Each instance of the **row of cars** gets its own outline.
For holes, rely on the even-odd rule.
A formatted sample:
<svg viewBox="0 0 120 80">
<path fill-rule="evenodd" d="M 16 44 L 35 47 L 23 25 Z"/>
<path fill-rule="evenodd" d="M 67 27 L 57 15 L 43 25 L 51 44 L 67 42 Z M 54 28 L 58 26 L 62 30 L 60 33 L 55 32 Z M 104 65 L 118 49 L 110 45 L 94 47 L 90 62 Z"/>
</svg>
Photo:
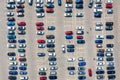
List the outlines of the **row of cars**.
<svg viewBox="0 0 120 80">
<path fill-rule="evenodd" d="M 43 0 L 36 0 L 35 2 L 36 10 L 36 14 L 37 18 L 43 18 L 45 15 L 44 6 L 44 4 L 46 8 L 46 12 L 49 13 L 53 13 L 54 11 L 54 6 L 55 8 L 54 4 L 54 0 L 46 0 L 46 4 L 45 5 Z"/>
<path fill-rule="evenodd" d="M 46 40 L 42 39 L 38 39 L 37 41 L 38 45 L 38 48 L 43 49 L 43 48 L 47 48 L 49 58 L 48 59 L 49 62 L 48 63 L 50 67 L 49 69 L 50 71 L 48 75 L 49 75 L 49 79 L 57 79 L 57 71 L 55 70 L 58 70 L 57 64 L 56 60 L 57 61 L 55 50 L 54 47 L 55 49 L 55 36 L 53 35 L 46 35 Z M 41 66 L 38 71 L 40 71 L 38 73 L 40 76 L 40 80 L 46 80 L 47 78 L 46 74 L 47 76 L 47 72 L 48 68 L 44 67 L 42 67 L 42 64 Z M 44 36 L 44 34 L 38 34 L 40 33 L 44 33 L 44 23 L 42 22 L 36 22 L 37 34 L 37 35 L 42 36 Z M 42 58 L 46 56 L 46 53 L 44 52 L 38 52 L 37 55 L 38 57 Z M 55 30 L 55 26 L 48 26 L 47 30 L 48 28 L 48 31 L 54 31 Z"/>
<path fill-rule="evenodd" d="M 110 43 L 106 44 L 106 49 L 103 49 L 103 42 L 104 36 L 102 35 L 98 35 L 96 36 L 97 40 L 95 40 L 96 46 L 98 48 L 96 56 L 97 56 L 97 68 L 96 69 L 97 79 L 104 79 L 105 78 L 104 74 L 105 72 L 104 68 L 103 68 L 105 64 L 105 59 L 107 64 L 106 66 L 108 66 L 106 68 L 108 76 L 108 79 L 115 79 L 116 78 L 115 73 L 114 59 L 113 54 L 113 50 L 114 44 Z M 112 28 L 112 29 L 107 29 L 105 30 L 110 32 L 113 29 L 113 23 L 114 22 L 106 22 L 105 25 L 107 28 L 109 27 Z M 114 35 L 106 35 L 106 39 L 109 40 L 110 40 L 114 39 Z M 101 26 L 104 24 L 101 22 L 97 22 L 96 25 L 97 26 Z M 98 25 L 98 23 L 101 23 L 101 25 L 100 24 Z M 106 55 L 106 60 L 105 58 Z"/>
<path fill-rule="evenodd" d="M 18 17 L 23 17 L 24 15 L 24 9 L 22 8 L 26 7 L 24 5 L 25 1 L 23 0 L 7 0 L 7 9 L 10 11 L 6 13 L 8 14 L 7 15 L 8 19 L 7 17 L 8 23 L 7 21 L 8 36 L 7 35 L 8 41 L 8 45 L 7 45 L 9 49 L 11 49 L 7 54 L 9 57 L 10 62 L 9 63 L 9 71 L 10 69 L 8 79 L 11 80 L 17 80 L 17 78 L 18 80 L 17 75 L 20 75 L 19 79 L 21 80 L 27 80 L 29 79 L 27 75 L 28 74 L 27 70 L 26 53 L 25 55 L 26 49 L 25 51 L 26 46 L 26 42 L 25 44 L 26 40 L 24 39 L 19 39 L 17 42 L 16 37 L 15 31 L 18 30 L 17 33 L 17 34 L 22 35 L 23 35 L 27 32 L 25 32 L 26 26 L 25 28 L 26 23 L 24 22 L 17 22 L 18 27 L 16 30 L 15 24 L 15 20 L 14 16 L 15 12 L 12 10 L 16 9 L 14 8 L 17 7 L 16 12 L 18 13 L 16 13 Z M 18 54 L 16 54 L 15 49 L 18 47 L 18 50 L 17 49 Z M 15 46 L 17 45 L 16 43 L 18 43 L 18 45 L 19 46 Z M 16 57 L 19 56 L 19 58 Z"/>
<path fill-rule="evenodd" d="M 72 15 L 73 9 L 72 11 L 73 5 L 73 1 L 71 0 L 66 0 L 65 9 L 65 11 L 64 16 L 67 17 L 72 17 Z M 83 9 L 83 0 L 77 0 L 75 1 L 76 5 L 76 9 Z M 81 17 L 85 16 L 81 13 L 76 13 L 76 15 L 75 13 L 76 17 Z"/>
</svg>

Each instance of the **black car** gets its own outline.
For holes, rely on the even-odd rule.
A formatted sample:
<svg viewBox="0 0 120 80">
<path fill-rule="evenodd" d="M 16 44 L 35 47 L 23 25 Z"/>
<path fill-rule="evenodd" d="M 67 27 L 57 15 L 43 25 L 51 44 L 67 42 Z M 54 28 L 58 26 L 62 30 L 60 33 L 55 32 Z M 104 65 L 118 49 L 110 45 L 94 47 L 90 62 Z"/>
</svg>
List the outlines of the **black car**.
<svg viewBox="0 0 120 80">
<path fill-rule="evenodd" d="M 79 80 L 83 80 L 86 79 L 86 76 L 78 76 L 78 78 Z"/>
<path fill-rule="evenodd" d="M 107 56 L 106 61 L 113 61 L 115 59 L 112 57 L 108 57 Z"/>
<path fill-rule="evenodd" d="M 46 35 L 46 38 L 49 39 L 54 39 L 56 37 L 53 35 Z"/>
<path fill-rule="evenodd" d="M 115 71 L 107 71 L 107 74 L 115 74 Z"/>
<path fill-rule="evenodd" d="M 73 66 L 71 66 L 66 69 L 70 70 L 75 70 L 75 67 Z"/>
<path fill-rule="evenodd" d="M 113 26 L 113 22 L 106 22 L 106 26 Z"/>
<path fill-rule="evenodd" d="M 94 15 L 94 17 L 99 18 L 103 17 L 102 16 L 101 12 L 95 12 Z"/>
<path fill-rule="evenodd" d="M 113 26 L 106 26 L 105 29 L 109 31 L 109 30 L 113 30 Z"/>
<path fill-rule="evenodd" d="M 22 4 L 16 4 L 16 7 L 19 8 L 24 8 L 24 5 Z"/>
<path fill-rule="evenodd" d="M 114 35 L 106 35 L 106 39 L 114 39 Z"/>
<path fill-rule="evenodd" d="M 46 72 L 40 72 L 37 74 L 42 75 L 46 75 Z"/>
<path fill-rule="evenodd" d="M 13 17 L 8 17 L 7 20 L 10 21 L 15 21 L 15 18 Z"/>
<path fill-rule="evenodd" d="M 54 48 L 56 46 L 52 43 L 49 43 L 45 45 L 49 48 Z"/>
<path fill-rule="evenodd" d="M 96 71 L 96 74 L 104 74 L 106 72 L 102 70 L 100 71 Z"/>
<path fill-rule="evenodd" d="M 25 35 L 26 34 L 25 30 L 22 30 L 17 32 L 19 33 L 17 34 L 21 35 Z"/>
<path fill-rule="evenodd" d="M 67 52 L 74 52 L 74 48 L 67 48 Z"/>
<path fill-rule="evenodd" d="M 49 76 L 49 79 L 57 79 L 57 76 Z"/>
<path fill-rule="evenodd" d="M 88 5 L 89 8 L 92 8 L 93 6 L 93 2 L 95 1 L 91 0 L 90 1 Z"/>
<path fill-rule="evenodd" d="M 78 67 L 79 72 L 80 71 L 85 70 L 85 67 Z"/>
<path fill-rule="evenodd" d="M 17 77 L 15 76 L 8 76 L 8 79 L 11 80 L 17 80 Z"/>
<path fill-rule="evenodd" d="M 83 4 L 83 0 L 76 0 L 75 3 L 78 4 Z"/>
<path fill-rule="evenodd" d="M 114 75 L 108 75 L 108 79 L 115 79 L 117 77 Z"/>
<path fill-rule="evenodd" d="M 15 32 L 13 31 L 8 31 L 8 35 L 15 35 Z"/>
<path fill-rule="evenodd" d="M 111 48 L 115 47 L 114 46 L 114 44 L 106 44 L 106 47 Z"/>
<path fill-rule="evenodd" d="M 65 13 L 72 13 L 72 9 L 70 8 L 66 8 Z"/>
<path fill-rule="evenodd" d="M 14 39 L 9 39 L 8 42 L 11 43 L 16 43 L 16 40 Z"/>
<path fill-rule="evenodd" d="M 58 60 L 54 57 L 49 57 L 48 60 L 51 61 L 55 61 Z"/>
<path fill-rule="evenodd" d="M 7 55 L 10 56 L 16 56 L 15 52 L 8 52 Z"/>
<path fill-rule="evenodd" d="M 107 67 L 107 70 L 114 70 L 116 68 L 114 67 Z"/>
<path fill-rule="evenodd" d="M 76 9 L 83 9 L 83 4 L 76 4 Z"/>
</svg>

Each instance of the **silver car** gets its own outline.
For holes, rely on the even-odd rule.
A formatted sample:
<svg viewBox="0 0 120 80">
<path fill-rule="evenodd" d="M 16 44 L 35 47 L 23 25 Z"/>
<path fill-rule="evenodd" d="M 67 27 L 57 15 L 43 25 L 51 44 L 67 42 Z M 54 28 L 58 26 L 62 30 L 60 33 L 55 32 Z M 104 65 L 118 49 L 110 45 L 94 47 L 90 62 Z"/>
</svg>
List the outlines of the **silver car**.
<svg viewBox="0 0 120 80">
<path fill-rule="evenodd" d="M 58 67 L 57 66 L 54 66 L 50 67 L 50 70 L 58 70 Z"/>
</svg>

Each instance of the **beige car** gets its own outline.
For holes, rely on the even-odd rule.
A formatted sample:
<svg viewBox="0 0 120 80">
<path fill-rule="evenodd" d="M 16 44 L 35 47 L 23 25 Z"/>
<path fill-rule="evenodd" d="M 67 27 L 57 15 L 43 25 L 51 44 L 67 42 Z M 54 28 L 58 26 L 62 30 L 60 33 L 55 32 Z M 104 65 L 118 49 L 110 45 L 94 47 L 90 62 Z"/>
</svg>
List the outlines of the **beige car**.
<svg viewBox="0 0 120 80">
<path fill-rule="evenodd" d="M 55 49 L 54 48 L 50 48 L 46 50 L 49 52 L 55 52 Z"/>
</svg>

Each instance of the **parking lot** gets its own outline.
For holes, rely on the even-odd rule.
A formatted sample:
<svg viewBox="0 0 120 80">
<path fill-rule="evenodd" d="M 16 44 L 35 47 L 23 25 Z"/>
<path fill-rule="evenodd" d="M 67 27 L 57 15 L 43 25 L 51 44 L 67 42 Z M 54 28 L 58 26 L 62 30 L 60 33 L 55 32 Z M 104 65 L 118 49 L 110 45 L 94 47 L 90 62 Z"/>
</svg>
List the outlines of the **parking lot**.
<svg viewBox="0 0 120 80">
<path fill-rule="evenodd" d="M 102 7 L 103 5 L 102 12 L 102 17 L 100 18 L 95 18 L 94 15 L 94 8 L 95 2 L 92 8 L 88 8 L 89 1 L 84 1 L 84 8 L 82 9 L 76 9 L 75 6 L 76 5 L 74 0 L 73 0 L 72 17 L 66 17 L 64 16 L 65 12 L 65 8 L 66 0 L 62 0 L 62 6 L 58 6 L 58 4 L 57 0 L 54 0 L 54 4 L 55 8 L 54 9 L 54 13 L 46 13 L 46 11 L 45 12 L 45 17 L 41 18 L 37 18 L 36 16 L 36 12 L 35 1 L 33 0 L 33 4 L 31 7 L 26 0 L 24 4 L 25 5 L 24 12 L 25 17 L 17 17 L 16 14 L 16 9 L 14 10 L 15 14 L 14 18 L 16 19 L 15 21 L 16 25 L 15 23 L 16 31 L 15 29 L 16 40 L 24 39 L 26 40 L 25 57 L 28 60 L 26 61 L 27 65 L 27 75 L 21 75 L 24 76 L 28 76 L 29 80 L 41 80 L 40 77 L 43 77 L 37 73 L 39 73 L 39 68 L 46 67 L 48 71 L 44 71 L 48 74 L 44 76 L 45 77 L 47 77 L 47 80 L 51 80 L 49 79 L 50 73 L 52 71 L 56 71 L 57 73 L 57 79 L 55 80 L 99 80 L 97 77 L 100 74 L 96 74 L 96 68 L 98 67 L 97 63 L 99 62 L 97 59 L 97 50 L 99 49 L 103 49 L 105 50 L 104 55 L 104 59 L 103 63 L 106 63 L 102 67 L 105 72 L 106 73 L 102 74 L 105 78 L 100 80 L 108 80 L 107 68 L 106 70 L 108 61 L 106 61 L 107 56 L 105 56 L 107 52 L 106 49 L 107 49 L 106 44 L 114 44 L 113 51 L 113 56 L 115 65 L 115 72 L 116 78 L 111 80 L 120 80 L 120 76 L 119 69 L 120 71 L 119 65 L 120 61 L 119 57 L 120 57 L 119 53 L 120 41 L 119 33 L 120 27 L 119 29 L 120 23 L 119 25 L 120 17 L 119 18 L 120 11 L 119 0 L 114 0 L 113 5 L 113 9 L 114 13 L 112 14 L 107 14 L 107 10 L 105 7 L 105 0 L 102 1 Z M 1 19 L 0 23 L 2 28 L 0 29 L 1 37 L 0 42 L 1 40 L 0 48 L 1 46 L 0 52 L 1 50 L 0 57 L 0 71 L 1 69 L 0 76 L 0 80 L 8 80 L 9 72 L 9 62 L 10 64 L 9 56 L 7 56 L 7 53 L 12 51 L 16 53 L 16 57 L 19 65 L 20 61 L 17 59 L 19 58 L 19 54 L 18 50 L 19 42 L 15 43 L 17 47 L 13 49 L 6 46 L 10 43 L 8 43 L 8 39 L 7 37 L 8 33 L 7 26 L 6 21 L 7 23 L 7 18 L 6 14 L 9 10 L 6 9 L 6 5 L 7 5 L 6 1 L 0 1 L 1 5 L 0 4 L 1 8 L 0 11 Z M 38 48 L 38 44 L 40 44 L 36 41 L 39 39 L 44 40 L 46 45 L 48 44 L 47 42 L 46 35 L 53 35 L 55 36 L 54 43 L 55 47 L 54 49 L 56 54 L 55 59 L 56 57 L 56 66 L 59 68 L 57 70 L 50 70 L 50 66 L 49 64 L 50 60 L 48 60 L 49 56 L 48 48 L 47 47 L 43 48 Z M 86 64 L 85 67 L 84 65 L 86 74 L 83 76 L 86 76 L 86 79 L 78 79 L 78 68 L 79 67 L 78 62 L 80 62 L 78 59 L 79 57 L 83 57 Z M 77 32 L 76 27 L 78 26 L 83 26 L 83 32 L 84 30 L 83 39 L 81 40 L 85 40 L 85 44 L 78 44 L 76 40 L 80 40 L 75 37 L 79 36 L 75 33 Z M 17 22 L 21 22 L 19 21 L 25 21 L 26 23 L 26 31 L 25 29 L 26 34 L 24 35 L 19 35 L 18 32 L 18 27 Z M 43 22 L 44 24 L 44 35 L 37 35 L 36 22 Z M 95 38 L 98 35 L 103 35 L 105 39 L 99 39 L 103 41 L 102 46 L 104 47 L 100 48 L 96 48 L 96 45 L 95 40 L 100 40 Z M 113 29 L 114 30 L 108 31 L 105 30 L 106 26 L 106 22 L 114 22 Z M 97 21 L 98 22 L 102 22 L 103 24 L 103 28 L 100 32 L 95 30 Z M 72 44 L 75 46 L 74 51 L 75 52 L 68 52 L 66 47 L 68 44 Z M 66 39 L 66 31 L 71 31 L 73 32 L 72 37 L 73 35 L 73 39 Z M 44 57 L 40 57 L 36 54 L 40 52 L 46 53 Z M 106 35 L 114 35 L 114 39 L 106 39 Z M 76 17 L 76 13 L 82 13 L 85 15 L 82 17 Z M 48 26 L 55 26 L 55 30 L 48 30 Z M 75 67 L 75 70 L 68 70 L 68 66 L 69 68 L 70 66 Z M 72 62 L 67 61 L 69 58 L 73 58 L 76 59 Z M 65 53 L 61 51 L 63 50 L 62 45 L 64 45 L 66 50 Z M 92 76 L 90 76 L 88 70 L 91 69 L 92 71 Z M 20 78 L 20 74 L 17 75 L 17 80 L 21 80 Z M 19 70 L 15 70 L 19 73 L 21 71 Z M 45 5 L 43 10 L 47 10 L 46 9 Z M 44 2 L 44 4 L 46 4 L 46 0 Z M 72 73 L 74 74 L 70 75 L 70 72 Z M 19 68 L 18 64 L 17 66 Z M 26 80 L 28 79 L 23 79 Z"/>
</svg>

